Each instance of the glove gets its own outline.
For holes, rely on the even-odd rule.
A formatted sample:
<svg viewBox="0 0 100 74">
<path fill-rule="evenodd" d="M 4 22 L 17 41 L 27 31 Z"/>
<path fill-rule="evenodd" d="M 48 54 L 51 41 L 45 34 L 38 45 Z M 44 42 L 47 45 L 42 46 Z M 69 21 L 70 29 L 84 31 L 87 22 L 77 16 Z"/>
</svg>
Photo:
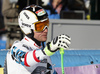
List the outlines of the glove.
<svg viewBox="0 0 100 74">
<path fill-rule="evenodd" d="M 44 50 L 47 55 L 50 56 L 54 54 L 55 52 L 61 48 L 62 48 L 67 50 L 69 48 L 69 44 L 71 44 L 71 38 L 67 35 L 64 34 L 60 35 L 55 38 L 50 42 L 52 43 L 47 43 L 47 45 Z"/>
</svg>

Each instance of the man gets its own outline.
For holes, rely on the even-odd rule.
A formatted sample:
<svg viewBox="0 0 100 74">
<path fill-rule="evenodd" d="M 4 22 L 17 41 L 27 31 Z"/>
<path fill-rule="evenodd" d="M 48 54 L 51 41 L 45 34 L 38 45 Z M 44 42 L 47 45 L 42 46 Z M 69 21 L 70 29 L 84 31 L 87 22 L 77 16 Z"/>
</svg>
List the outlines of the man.
<svg viewBox="0 0 100 74">
<path fill-rule="evenodd" d="M 53 40 L 51 42 L 47 43 L 46 48 L 44 43 L 47 39 L 47 35 L 48 31 L 49 21 L 48 16 L 46 12 L 42 7 L 35 5 L 32 5 L 25 7 L 20 13 L 18 18 L 19 22 L 18 20 L 21 29 L 26 36 L 20 41 L 16 41 L 11 48 L 7 55 L 6 63 L 7 65 L 5 69 L 8 74 L 57 74 L 54 70 L 54 68 L 52 64 L 49 56 L 53 55 L 58 49 L 59 51 L 59 48 L 68 49 L 68 44 L 70 44 L 70 42 L 71 38 L 68 36 L 63 34 L 63 35 L 58 36 Z"/>
</svg>

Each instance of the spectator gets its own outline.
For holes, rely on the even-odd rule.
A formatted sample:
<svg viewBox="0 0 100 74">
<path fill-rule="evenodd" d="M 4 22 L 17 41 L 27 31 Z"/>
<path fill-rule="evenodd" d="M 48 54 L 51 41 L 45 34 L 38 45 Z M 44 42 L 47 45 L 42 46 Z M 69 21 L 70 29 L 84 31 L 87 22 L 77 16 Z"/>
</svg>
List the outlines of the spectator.
<svg viewBox="0 0 100 74">
<path fill-rule="evenodd" d="M 5 26 L 7 29 L 7 24 L 5 23 L 10 22 L 17 22 L 18 20 L 17 21 L 18 11 L 18 7 L 17 9 L 16 4 L 17 0 L 16 2 L 12 2 L 12 0 L 3 0 L 2 8 L 2 12 L 4 17 Z"/>
<path fill-rule="evenodd" d="M 18 13 L 26 6 L 30 4 L 34 4 L 35 2 L 35 0 L 33 1 L 34 0 L 29 0 L 29 3 L 28 1 L 27 3 L 28 0 L 3 0 L 2 11 L 3 15 L 5 18 L 5 23 L 8 22 L 14 22 L 14 23 L 18 22 L 17 17 L 18 17 Z"/>
<path fill-rule="evenodd" d="M 47 9 L 46 10 L 48 14 L 50 19 L 60 19 L 60 13 L 63 9 L 64 10 L 68 11 L 69 10 L 66 3 L 68 2 L 66 0 L 64 3 L 64 0 L 50 0 L 50 2 Z"/>
<path fill-rule="evenodd" d="M 66 3 L 65 5 L 66 1 L 64 3 L 64 0 L 51 0 L 52 7 L 56 10 L 59 15 L 61 11 L 64 10 L 68 11 L 68 8 Z"/>
</svg>

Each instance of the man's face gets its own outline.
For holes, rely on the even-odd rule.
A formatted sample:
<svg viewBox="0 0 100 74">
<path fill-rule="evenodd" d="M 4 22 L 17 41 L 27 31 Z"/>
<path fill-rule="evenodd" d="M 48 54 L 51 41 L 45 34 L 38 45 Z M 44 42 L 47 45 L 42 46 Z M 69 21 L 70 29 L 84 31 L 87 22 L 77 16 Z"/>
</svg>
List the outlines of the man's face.
<svg viewBox="0 0 100 74">
<path fill-rule="evenodd" d="M 37 40 L 43 42 L 41 41 L 46 41 L 47 40 L 47 36 L 48 30 L 47 28 L 45 29 L 41 32 L 35 32 L 34 30 L 34 38 L 37 39 Z"/>
</svg>

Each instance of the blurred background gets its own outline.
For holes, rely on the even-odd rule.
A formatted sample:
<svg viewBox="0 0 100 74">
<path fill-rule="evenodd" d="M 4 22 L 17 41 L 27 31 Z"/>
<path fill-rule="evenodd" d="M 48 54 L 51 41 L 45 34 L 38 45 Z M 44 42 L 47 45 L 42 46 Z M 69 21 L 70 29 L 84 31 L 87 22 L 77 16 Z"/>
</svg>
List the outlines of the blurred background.
<svg viewBox="0 0 100 74">
<path fill-rule="evenodd" d="M 66 19 L 73 20 L 99 20 L 100 18 L 100 9 L 99 0 L 0 0 L 0 24 L 1 22 L 0 27 L 0 47 L 1 45 L 0 49 L 9 49 L 14 41 L 17 39 L 19 40 L 22 39 L 23 35 L 22 32 L 21 32 L 17 22 L 18 21 L 17 18 L 20 11 L 25 7 L 32 4 L 36 4 L 42 6 L 47 12 L 49 16 L 50 21 L 52 19 L 59 19 L 55 21 L 57 21 L 61 19 L 68 20 Z"/>
<path fill-rule="evenodd" d="M 72 37 L 72 44 L 70 45 L 70 49 L 75 50 L 88 50 L 88 52 L 86 51 L 79 52 L 77 53 L 81 55 L 82 52 L 87 52 L 88 54 L 90 50 L 94 50 L 96 51 L 90 52 L 92 53 L 94 52 L 95 56 L 97 52 L 96 50 L 100 50 L 100 20 L 99 22 L 100 18 L 100 0 L 0 0 L 0 53 L 0 59 L 2 59 L 2 61 L 0 61 L 0 64 L 3 68 L 4 64 L 4 60 L 6 56 L 6 51 L 2 51 L 5 50 L 9 50 L 15 40 L 21 40 L 23 37 L 24 36 L 18 25 L 18 15 L 21 10 L 25 7 L 32 4 L 36 4 L 42 6 L 47 12 L 50 20 L 50 24 L 48 36 L 48 40 L 46 41 L 51 41 L 54 37 L 60 34 L 65 33 Z M 87 60 L 91 62 L 92 61 L 88 60 L 90 57 L 86 60 L 87 62 Z M 99 63 L 100 61 L 96 61 L 94 62 Z M 92 56 L 94 55 L 90 54 L 88 55 L 92 55 Z M 84 64 L 84 62 L 80 64 Z M 84 60 L 83 58 L 82 62 Z M 80 61 L 75 61 L 78 62 Z M 73 58 L 75 58 L 74 56 Z M 69 72 L 68 74 L 70 74 Z"/>
<path fill-rule="evenodd" d="M 49 19 L 67 19 L 65 20 L 69 19 L 82 20 L 99 20 L 100 18 L 100 9 L 99 0 L 0 0 L 0 24 L 1 22 L 0 27 L 0 41 L 1 45 L 0 43 L 1 48 L 0 49 L 4 47 L 7 49 L 9 49 L 14 41 L 17 39 L 19 40 L 22 39 L 23 35 L 22 32 L 21 32 L 17 22 L 18 21 L 17 18 L 20 11 L 25 7 L 32 4 L 36 4 L 42 6 L 47 12 L 49 16 Z M 1 46 L 4 45 L 5 42 L 6 44 L 5 46 Z"/>
</svg>

